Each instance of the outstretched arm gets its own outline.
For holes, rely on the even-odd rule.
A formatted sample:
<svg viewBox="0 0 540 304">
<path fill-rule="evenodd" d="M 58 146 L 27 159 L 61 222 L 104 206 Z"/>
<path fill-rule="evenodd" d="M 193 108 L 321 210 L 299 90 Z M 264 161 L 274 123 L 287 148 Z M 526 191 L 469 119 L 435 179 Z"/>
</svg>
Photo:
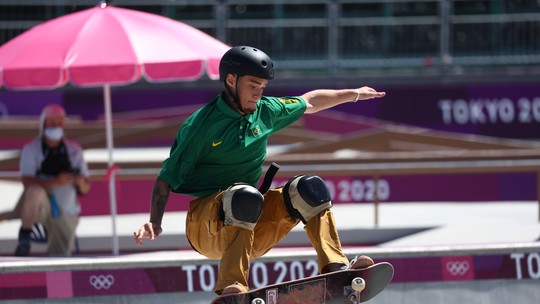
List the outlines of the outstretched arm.
<svg viewBox="0 0 540 304">
<path fill-rule="evenodd" d="M 150 221 L 142 225 L 138 230 L 134 232 L 135 243 L 142 246 L 142 238 L 150 238 L 150 240 L 154 240 L 156 238 L 160 235 L 162 231 L 161 224 L 165 209 L 169 196 L 171 189 L 169 185 L 165 182 L 159 178 L 156 178 L 153 188 L 152 193 L 152 197 L 150 215 Z"/>
<path fill-rule="evenodd" d="M 314 90 L 306 93 L 301 96 L 306 102 L 307 107 L 305 113 L 309 114 L 318 112 L 346 102 L 355 102 L 359 100 L 364 100 L 383 97 L 385 96 L 385 92 L 378 92 L 372 88 L 364 86 L 356 89 L 343 89 L 339 90 L 323 89 Z"/>
</svg>

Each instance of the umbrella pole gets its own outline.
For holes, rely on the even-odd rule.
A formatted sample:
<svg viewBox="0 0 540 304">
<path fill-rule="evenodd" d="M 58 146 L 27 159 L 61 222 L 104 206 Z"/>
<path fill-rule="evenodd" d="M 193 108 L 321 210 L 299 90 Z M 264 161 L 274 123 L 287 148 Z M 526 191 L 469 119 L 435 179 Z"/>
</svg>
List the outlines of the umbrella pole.
<svg viewBox="0 0 540 304">
<path fill-rule="evenodd" d="M 117 231 L 116 226 L 117 208 L 116 199 L 115 176 L 115 170 L 113 170 L 114 161 L 113 158 L 113 134 L 112 121 L 111 98 L 110 84 L 105 84 L 103 88 L 104 99 L 105 113 L 106 133 L 106 137 L 108 156 L 108 167 L 110 175 L 109 178 L 109 194 L 110 204 L 112 223 L 112 245 L 113 251 L 111 252 L 115 255 L 119 255 L 119 245 Z"/>
</svg>

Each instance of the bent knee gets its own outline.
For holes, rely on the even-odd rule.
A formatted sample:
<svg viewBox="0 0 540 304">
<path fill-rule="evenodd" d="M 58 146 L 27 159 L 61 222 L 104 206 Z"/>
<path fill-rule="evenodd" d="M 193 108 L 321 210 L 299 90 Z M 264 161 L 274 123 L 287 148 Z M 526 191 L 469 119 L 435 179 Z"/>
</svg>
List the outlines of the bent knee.
<svg viewBox="0 0 540 304">
<path fill-rule="evenodd" d="M 283 196 L 286 206 L 292 218 L 300 218 L 305 223 L 322 211 L 332 207 L 332 202 L 330 193 L 324 181 L 318 175 L 300 175 L 290 179 L 285 185 L 283 189 Z"/>
<path fill-rule="evenodd" d="M 246 184 L 234 184 L 225 191 L 222 198 L 222 208 L 224 219 L 224 226 L 234 226 L 244 228 L 249 230 L 253 230 L 262 212 L 264 198 L 260 192 L 255 188 Z"/>
</svg>

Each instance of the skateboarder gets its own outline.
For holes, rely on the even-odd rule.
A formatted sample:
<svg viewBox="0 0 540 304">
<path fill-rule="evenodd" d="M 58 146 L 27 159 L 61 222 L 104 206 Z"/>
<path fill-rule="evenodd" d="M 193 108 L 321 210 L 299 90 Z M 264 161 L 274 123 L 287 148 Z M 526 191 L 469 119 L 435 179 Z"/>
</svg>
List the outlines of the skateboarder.
<svg viewBox="0 0 540 304">
<path fill-rule="evenodd" d="M 134 232 L 135 242 L 141 246 L 143 238 L 156 239 L 162 232 L 161 222 L 170 191 L 198 197 L 190 203 L 186 221 L 186 235 L 191 245 L 195 250 L 209 258 L 220 259 L 219 273 L 215 293 L 222 294 L 243 292 L 248 290 L 248 277 L 250 261 L 265 254 L 282 239 L 301 221 L 317 254 L 320 273 L 326 273 L 349 267 L 361 268 L 374 264 L 369 257 L 363 256 L 351 264 L 343 253 L 333 215 L 330 210 L 332 203 L 329 192 L 321 178 L 310 174 L 293 177 L 284 186 L 261 193 L 256 189 L 261 175 L 266 152 L 268 137 L 298 120 L 304 114 L 311 114 L 347 102 L 383 97 L 385 93 L 366 87 L 338 90 L 322 89 L 310 91 L 300 96 L 275 98 L 262 95 L 267 85 L 274 77 L 273 61 L 261 50 L 247 46 L 232 47 L 225 53 L 220 62 L 220 79 L 224 84 L 224 91 L 189 117 L 179 130 L 171 151 L 154 183 L 149 221 Z"/>
</svg>

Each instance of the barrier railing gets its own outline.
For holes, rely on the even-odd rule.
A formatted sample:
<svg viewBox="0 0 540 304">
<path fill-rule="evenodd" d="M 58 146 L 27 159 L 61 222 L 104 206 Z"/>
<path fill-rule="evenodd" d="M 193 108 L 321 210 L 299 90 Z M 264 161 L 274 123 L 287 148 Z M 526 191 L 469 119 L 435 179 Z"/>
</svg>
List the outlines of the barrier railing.
<svg viewBox="0 0 540 304">
<path fill-rule="evenodd" d="M 80 257 L 58 258 L 20 259 L 0 260 L 0 273 L 44 272 L 51 271 L 115 269 L 138 268 L 152 268 L 178 266 L 186 264 L 199 265 L 216 262 L 193 252 L 177 251 L 171 251 L 164 254 L 153 255 L 149 253 L 115 256 Z M 354 256 L 360 254 L 365 254 L 377 259 L 404 258 L 415 257 L 455 256 L 505 254 L 520 253 L 540 253 L 540 243 L 513 243 L 507 244 L 453 246 L 437 246 L 393 248 L 368 247 L 360 249 L 345 248 L 344 253 L 348 256 Z M 264 263 L 282 261 L 286 262 L 315 259 L 316 255 L 313 250 L 273 250 L 256 261 Z"/>
<path fill-rule="evenodd" d="M 172 294 L 175 302 L 184 302 L 187 296 L 193 295 L 189 302 L 206 303 L 212 300 L 218 272 L 218 261 L 206 259 L 199 255 L 183 251 L 169 251 L 109 257 L 65 258 L 0 259 L 0 295 L 4 301 L 24 299 L 30 303 L 39 303 L 46 299 L 61 298 L 65 300 L 74 299 L 81 300 L 86 297 L 88 303 L 113 302 L 112 295 L 118 303 L 126 295 L 135 295 L 143 300 L 136 303 L 143 303 L 146 295 L 158 300 Z M 450 247 L 375 248 L 345 249 L 345 254 L 351 258 L 359 254 L 366 254 L 374 258 L 376 262 L 390 262 L 394 267 L 394 276 L 390 286 L 380 299 L 399 289 L 399 298 L 415 298 L 404 292 L 409 288 L 400 287 L 400 283 L 431 283 L 428 289 L 433 292 L 433 283 L 450 293 L 456 293 L 456 283 L 461 283 L 463 290 L 477 289 L 479 284 L 503 287 L 518 285 L 529 292 L 516 292 L 511 287 L 509 291 L 513 298 L 518 294 L 525 303 L 533 303 L 540 294 L 535 285 L 540 278 L 540 246 L 537 242 L 483 246 Z M 314 251 L 309 249 L 273 249 L 264 256 L 252 262 L 250 269 L 249 287 L 256 288 L 280 282 L 318 275 L 317 260 Z M 486 299 L 485 289 L 479 289 L 482 299 Z M 474 294 L 466 298 L 476 300 Z M 383 303 L 395 303 L 394 299 Z M 452 286 L 449 291 L 444 286 Z"/>
</svg>

